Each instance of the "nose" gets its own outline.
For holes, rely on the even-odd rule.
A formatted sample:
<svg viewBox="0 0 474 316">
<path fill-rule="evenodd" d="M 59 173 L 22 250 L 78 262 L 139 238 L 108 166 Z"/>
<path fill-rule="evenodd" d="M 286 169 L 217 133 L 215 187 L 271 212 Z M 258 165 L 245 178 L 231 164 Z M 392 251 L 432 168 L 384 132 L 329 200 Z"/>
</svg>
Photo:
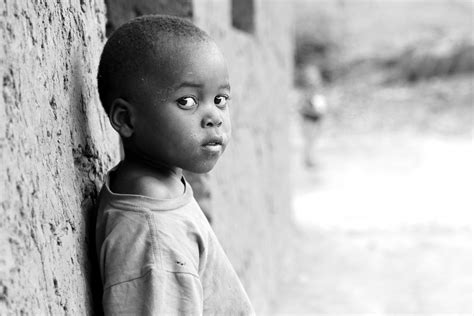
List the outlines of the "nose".
<svg viewBox="0 0 474 316">
<path fill-rule="evenodd" d="M 206 112 L 202 120 L 201 124 L 203 128 L 210 127 L 220 127 L 223 123 L 223 121 L 218 109 L 214 106 L 213 109 Z"/>
</svg>

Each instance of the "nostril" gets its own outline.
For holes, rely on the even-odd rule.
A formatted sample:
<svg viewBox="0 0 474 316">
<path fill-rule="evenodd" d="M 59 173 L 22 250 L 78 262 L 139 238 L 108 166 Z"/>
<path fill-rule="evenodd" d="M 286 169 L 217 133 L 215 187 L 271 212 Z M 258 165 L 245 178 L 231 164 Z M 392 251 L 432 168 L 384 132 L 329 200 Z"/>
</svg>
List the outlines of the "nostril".
<svg viewBox="0 0 474 316">
<path fill-rule="evenodd" d="M 208 127 L 220 127 L 223 123 L 223 121 L 219 119 L 214 119 L 216 120 L 210 119 L 205 121 L 203 126 Z"/>
</svg>

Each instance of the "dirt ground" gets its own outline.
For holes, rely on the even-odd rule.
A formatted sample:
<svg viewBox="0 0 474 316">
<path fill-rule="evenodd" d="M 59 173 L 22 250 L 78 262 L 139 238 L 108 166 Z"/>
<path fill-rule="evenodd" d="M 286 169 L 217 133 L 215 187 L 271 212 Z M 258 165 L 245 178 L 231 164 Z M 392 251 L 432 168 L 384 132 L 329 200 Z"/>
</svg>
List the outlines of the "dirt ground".
<svg viewBox="0 0 474 316">
<path fill-rule="evenodd" d="M 312 168 L 304 168 L 300 154 L 303 143 L 296 114 L 293 126 L 294 167 L 293 172 L 294 191 L 293 212 L 297 236 L 293 242 L 293 254 L 288 263 L 288 271 L 283 274 L 279 295 L 273 315 L 472 315 L 472 215 L 473 203 L 471 194 L 473 169 L 472 123 L 473 89 L 472 76 L 459 76 L 450 78 L 436 79 L 412 85 L 374 86 L 352 83 L 326 90 L 328 101 L 332 108 L 322 127 L 316 150 L 316 165 Z"/>
</svg>

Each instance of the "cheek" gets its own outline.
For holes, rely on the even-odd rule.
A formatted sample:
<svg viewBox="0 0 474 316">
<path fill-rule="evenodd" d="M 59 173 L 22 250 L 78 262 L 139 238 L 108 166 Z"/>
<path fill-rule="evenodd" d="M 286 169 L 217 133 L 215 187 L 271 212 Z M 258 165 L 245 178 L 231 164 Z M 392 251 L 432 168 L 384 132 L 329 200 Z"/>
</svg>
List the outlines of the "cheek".
<svg viewBox="0 0 474 316">
<path fill-rule="evenodd" d="M 179 152 L 186 152 L 195 150 L 198 146 L 202 140 L 199 131 L 195 128 L 191 128 L 190 124 L 193 124 L 190 122 L 185 122 L 188 124 L 173 125 L 175 126 L 171 127 L 172 131 L 169 137 L 170 141 L 174 144 Z"/>
</svg>

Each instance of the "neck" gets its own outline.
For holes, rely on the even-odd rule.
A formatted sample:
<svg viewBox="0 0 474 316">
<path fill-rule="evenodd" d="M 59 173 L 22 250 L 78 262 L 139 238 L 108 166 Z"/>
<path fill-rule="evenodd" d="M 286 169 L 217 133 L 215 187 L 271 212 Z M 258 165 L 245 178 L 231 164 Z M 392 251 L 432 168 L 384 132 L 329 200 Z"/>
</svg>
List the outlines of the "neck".
<svg viewBox="0 0 474 316">
<path fill-rule="evenodd" d="M 175 178 L 181 181 L 182 175 L 182 168 L 173 167 L 159 161 L 153 160 L 149 157 L 141 153 L 131 150 L 127 150 L 129 151 L 125 151 L 124 163 L 131 166 L 137 166 L 144 169 L 148 169 L 148 171 L 154 174 L 158 174 L 160 177 L 164 177 Z"/>
</svg>

